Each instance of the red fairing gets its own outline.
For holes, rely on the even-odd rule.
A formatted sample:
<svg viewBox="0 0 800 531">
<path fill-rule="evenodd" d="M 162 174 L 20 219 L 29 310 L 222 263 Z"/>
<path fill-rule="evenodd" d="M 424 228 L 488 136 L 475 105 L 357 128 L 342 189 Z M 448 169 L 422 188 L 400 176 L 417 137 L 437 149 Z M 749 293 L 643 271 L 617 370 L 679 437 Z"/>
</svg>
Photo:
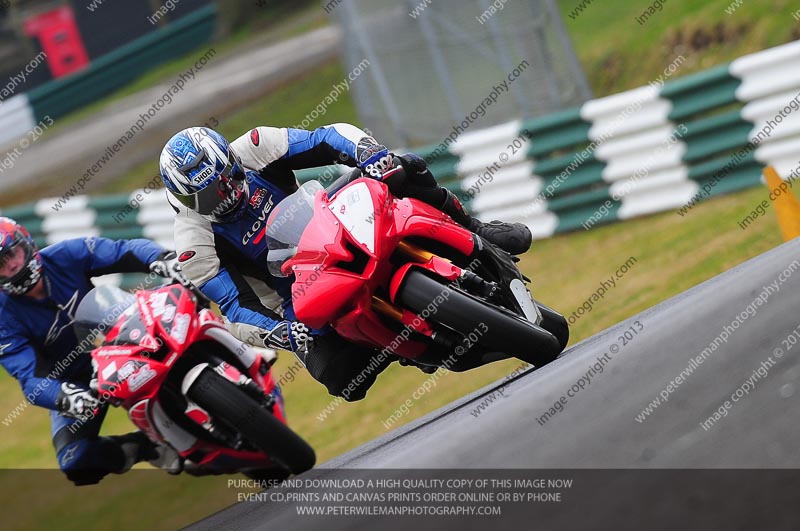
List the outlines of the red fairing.
<svg viewBox="0 0 800 531">
<path fill-rule="evenodd" d="M 121 402 L 127 408 L 145 398 L 155 398 L 169 372 L 170 368 L 185 350 L 199 338 L 200 329 L 195 304 L 190 291 L 176 285 L 152 291 L 136 291 L 136 304 L 121 316 L 105 339 L 106 346 L 94 351 L 93 356 L 97 363 L 97 378 L 101 395 Z"/>
<path fill-rule="evenodd" d="M 135 292 L 136 303 L 124 312 L 105 336 L 104 345 L 91 352 L 97 368 L 96 375 L 100 399 L 125 407 L 132 422 L 153 440 L 170 442 L 180 454 L 202 465 L 211 467 L 223 462 L 226 469 L 267 467 L 272 465 L 271 459 L 265 453 L 235 450 L 191 435 L 169 418 L 160 393 L 172 370 L 183 356 L 198 342 L 213 341 L 220 343 L 208 332 L 213 329 L 229 335 L 221 318 L 206 308 L 198 311 L 194 296 L 187 288 L 172 284 L 155 290 Z M 282 422 L 286 422 L 282 398 L 269 370 L 263 376 L 260 369 L 264 359 L 257 355 L 247 374 L 266 394 L 275 396 L 274 416 Z M 207 412 L 190 402 L 184 413 L 187 418 L 201 426 L 207 425 L 211 420 Z M 223 363 L 224 376 L 235 383 L 243 377 L 241 372 L 229 363 Z"/>
<path fill-rule="evenodd" d="M 394 218 L 394 222 L 401 237 L 406 238 L 413 236 L 422 237 L 442 242 L 455 249 L 465 256 L 471 255 L 474 249 L 474 236 L 469 230 L 457 224 L 447 215 L 427 204 L 417 200 L 408 198 L 400 200 L 395 200 L 396 208 Z"/>
<path fill-rule="evenodd" d="M 322 191 L 317 193 L 313 218 L 300 239 L 296 255 L 284 264 L 284 273 L 296 275 L 292 291 L 293 306 L 298 319 L 315 329 L 330 325 L 343 337 L 351 341 L 383 349 L 393 345 L 391 352 L 405 357 L 416 358 L 427 350 L 429 343 L 411 337 L 397 342 L 398 331 L 386 325 L 385 317 L 376 312 L 374 296 L 385 298 L 396 290 L 402 278 L 398 271 L 407 271 L 411 267 L 423 267 L 444 278 L 454 280 L 461 274 L 461 269 L 436 256 L 423 260 L 413 259 L 406 265 L 398 265 L 396 259 L 401 242 L 416 241 L 423 238 L 443 243 L 464 256 L 470 256 L 474 249 L 473 235 L 440 211 L 415 199 L 398 199 L 390 194 L 385 184 L 375 180 L 361 178 L 347 185 L 330 198 Z M 419 334 L 431 336 L 432 330 L 428 323 L 407 311 L 395 307 L 394 312 L 401 323 Z"/>
</svg>

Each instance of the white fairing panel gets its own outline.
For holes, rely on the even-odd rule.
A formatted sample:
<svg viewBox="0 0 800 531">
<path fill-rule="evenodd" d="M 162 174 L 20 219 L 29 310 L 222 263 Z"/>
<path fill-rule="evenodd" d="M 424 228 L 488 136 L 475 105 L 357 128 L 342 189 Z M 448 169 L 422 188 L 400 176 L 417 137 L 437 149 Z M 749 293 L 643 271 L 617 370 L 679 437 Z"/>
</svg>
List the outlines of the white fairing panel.
<svg viewBox="0 0 800 531">
<path fill-rule="evenodd" d="M 197 440 L 194 436 L 176 424 L 166 413 L 158 402 L 153 405 L 152 412 L 152 416 L 153 422 L 164 439 L 179 452 L 187 451 L 194 445 Z"/>
<path fill-rule="evenodd" d="M 329 206 L 331 210 L 341 223 L 344 229 L 350 233 L 356 241 L 366 246 L 371 253 L 375 251 L 375 235 L 374 226 L 375 210 L 371 195 L 366 184 L 362 182 L 351 186 L 341 191 Z"/>
</svg>

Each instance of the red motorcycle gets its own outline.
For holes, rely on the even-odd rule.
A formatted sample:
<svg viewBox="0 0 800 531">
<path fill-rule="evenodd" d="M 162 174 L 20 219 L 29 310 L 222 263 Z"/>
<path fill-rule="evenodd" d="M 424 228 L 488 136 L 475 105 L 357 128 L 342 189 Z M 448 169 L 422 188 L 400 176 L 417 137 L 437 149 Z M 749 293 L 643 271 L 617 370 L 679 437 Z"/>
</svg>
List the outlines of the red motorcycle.
<svg viewBox="0 0 800 531">
<path fill-rule="evenodd" d="M 242 472 L 252 477 L 274 479 L 300 473 L 313 467 L 315 460 L 314 450 L 287 426 L 282 395 L 271 374 L 270 365 L 275 360 L 261 355 L 229 333 L 221 319 L 208 308 L 208 301 L 199 291 L 189 285 L 172 284 L 153 290 L 129 293 L 110 286 L 96 287 L 83 299 L 76 313 L 75 328 L 80 340 L 86 339 L 97 347 L 91 352 L 94 377 L 90 387 L 96 391 L 103 408 L 109 405 L 124 407 L 133 423 L 154 441 L 171 445 L 184 459 L 185 471 L 197 475 Z"/>
<path fill-rule="evenodd" d="M 556 358 L 569 341 L 567 321 L 556 311 L 532 299 L 513 257 L 489 244 L 435 208 L 415 199 L 394 197 L 384 183 L 355 174 L 340 178 L 326 191 L 317 181 L 310 181 L 275 207 L 268 220 L 268 266 L 273 276 L 295 276 L 292 295 L 294 309 L 298 319 L 316 330 L 330 324 L 342 338 L 400 356 L 404 364 L 413 364 L 430 372 L 441 366 L 461 372 L 500 359 L 514 357 L 540 367 Z"/>
</svg>

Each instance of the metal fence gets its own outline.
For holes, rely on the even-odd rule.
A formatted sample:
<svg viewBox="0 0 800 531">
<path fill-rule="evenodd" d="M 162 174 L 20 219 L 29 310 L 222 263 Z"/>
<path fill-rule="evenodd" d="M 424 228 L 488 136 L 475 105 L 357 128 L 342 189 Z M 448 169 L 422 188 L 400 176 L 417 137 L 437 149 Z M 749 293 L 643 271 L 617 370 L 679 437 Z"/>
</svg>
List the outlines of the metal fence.
<svg viewBox="0 0 800 531">
<path fill-rule="evenodd" d="M 366 59 L 370 64 L 350 85 L 361 121 L 373 128 L 373 133 L 387 144 L 411 146 L 438 142 L 460 124 L 478 129 L 520 118 L 530 118 L 580 104 L 592 96 L 553 0 L 407 0 L 323 0 L 323 9 L 334 17 L 342 27 L 344 57 L 350 71 Z M 510 79 L 517 69 L 519 74 Z"/>
</svg>

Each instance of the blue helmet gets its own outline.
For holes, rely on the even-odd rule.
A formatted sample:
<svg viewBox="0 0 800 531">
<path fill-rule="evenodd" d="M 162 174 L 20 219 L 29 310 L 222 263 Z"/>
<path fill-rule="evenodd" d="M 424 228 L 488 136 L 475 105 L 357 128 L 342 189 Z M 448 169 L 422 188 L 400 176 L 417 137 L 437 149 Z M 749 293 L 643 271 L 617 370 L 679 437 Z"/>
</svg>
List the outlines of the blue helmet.
<svg viewBox="0 0 800 531">
<path fill-rule="evenodd" d="M 167 142 L 160 155 L 160 173 L 166 188 L 179 201 L 187 207 L 213 222 L 226 222 L 236 218 L 241 214 L 249 196 L 249 190 L 241 160 L 231 149 L 227 140 L 214 130 L 203 127 L 191 127 L 177 133 Z"/>
</svg>

